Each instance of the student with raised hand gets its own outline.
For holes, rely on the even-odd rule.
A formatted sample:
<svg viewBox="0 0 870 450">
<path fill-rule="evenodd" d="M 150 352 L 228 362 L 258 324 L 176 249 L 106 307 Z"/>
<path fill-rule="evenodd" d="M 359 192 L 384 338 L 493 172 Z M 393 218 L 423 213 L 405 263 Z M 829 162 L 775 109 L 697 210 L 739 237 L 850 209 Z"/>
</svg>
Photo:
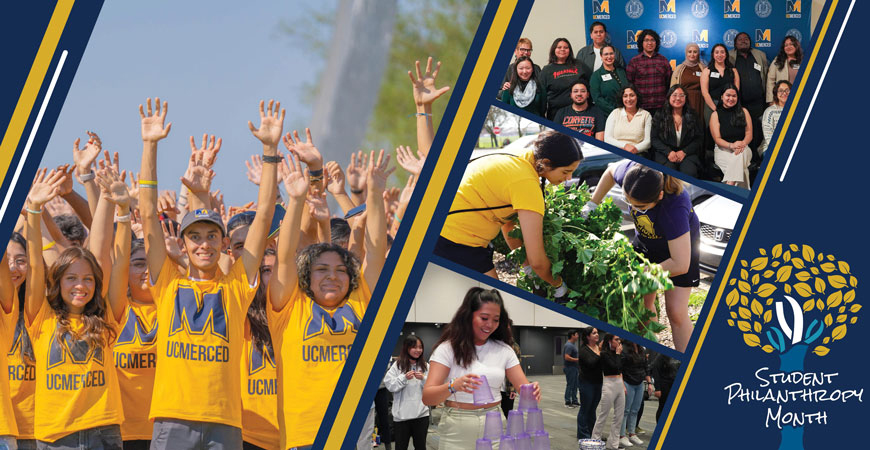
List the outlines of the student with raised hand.
<svg viewBox="0 0 870 450">
<path fill-rule="evenodd" d="M 12 394 L 10 386 L 14 377 L 13 367 L 8 365 L 7 353 L 11 347 L 14 358 L 17 350 L 13 347 L 13 342 L 17 341 L 20 335 L 16 325 L 18 317 L 18 300 L 17 293 L 19 286 L 14 283 L 11 268 L 13 261 L 10 257 L 9 248 L 19 244 L 11 240 L 4 255 L 4 260 L 8 260 L 9 264 L 4 263 L 0 264 L 0 368 L 5 369 L 9 368 L 8 377 L 5 373 L 0 378 L 0 448 L 17 449 L 17 436 L 20 436 L 16 418 L 20 413 L 18 409 L 13 409 Z M 19 285 L 23 280 L 21 274 L 21 269 L 16 268 L 17 275 L 16 280 L 20 280 Z M 20 252 L 20 249 L 13 248 L 13 251 Z M 29 401 L 32 408 L 32 394 Z M 18 253 L 14 255 L 17 257 L 22 253 Z"/>
<path fill-rule="evenodd" d="M 435 88 L 435 82 L 442 63 L 438 61 L 433 72 L 432 67 L 433 57 L 428 57 L 425 72 L 421 74 L 420 61 L 415 61 L 416 77 L 409 70 L 408 72 L 413 88 L 413 96 L 416 106 L 418 152 L 425 157 L 428 153 L 434 139 L 435 133 L 432 115 L 432 103 L 449 90 L 449 86 Z"/>
<path fill-rule="evenodd" d="M 27 206 L 27 254 L 30 261 L 31 275 L 26 282 L 25 316 L 29 334 L 32 340 L 36 365 L 36 385 L 35 434 L 40 449 L 62 448 L 104 448 L 121 449 L 120 425 L 124 419 L 115 367 L 112 358 L 112 346 L 118 334 L 116 316 L 103 294 L 103 273 L 93 253 L 80 247 L 72 247 L 64 251 L 49 269 L 47 278 L 42 259 L 42 233 L 39 221 L 42 206 L 58 194 L 63 175 L 56 171 L 48 173 L 43 169 L 38 172 L 29 194 Z M 93 238 L 106 239 L 106 235 Z"/>
<path fill-rule="evenodd" d="M 17 304 L 8 305 L 18 310 L 12 312 L 12 329 L 7 326 L 5 313 L 9 310 L 4 303 L 0 313 L 0 360 L 6 357 L 8 368 L 8 375 L 11 403 L 18 429 L 17 445 L 21 450 L 36 449 L 36 442 L 34 436 L 34 411 L 36 382 L 35 375 L 35 364 L 32 343 L 26 329 L 24 316 L 25 282 L 30 273 L 26 251 L 26 241 L 20 233 L 13 231 L 6 249 L 6 258 L 8 265 L 0 264 L 0 303 L 9 299 Z M 2 417 L 6 418 L 13 417 L 4 411 Z M 0 377 L 1 386 L 7 377 Z M 0 427 L 5 425 L 0 421 Z"/>
<path fill-rule="evenodd" d="M 146 256 L 152 291 L 157 310 L 158 333 L 157 340 L 158 360 L 149 419 L 154 421 L 152 449 L 198 449 L 202 442 L 210 442 L 210 449 L 242 449 L 242 431 L 241 371 L 244 343 L 244 319 L 257 288 L 259 270 L 267 239 L 267 232 L 274 210 L 276 183 L 277 146 L 280 141 L 285 113 L 275 101 L 270 101 L 267 109 L 260 101 L 260 128 L 248 123 L 252 132 L 263 144 L 265 168 L 259 188 L 257 213 L 249 231 L 242 254 L 227 274 L 220 271 L 218 261 L 227 244 L 224 227 L 219 214 L 202 208 L 192 209 L 182 220 L 180 230 L 189 266 L 185 276 L 167 256 L 163 233 L 157 215 L 157 143 L 168 135 L 172 124 L 165 124 L 167 104 L 157 101 L 156 113 L 152 113 L 151 102 L 148 98 L 147 116 L 140 104 L 143 144 L 142 167 L 140 175 L 140 208 L 145 236 Z"/>
<path fill-rule="evenodd" d="M 371 298 L 370 286 L 374 287 L 384 263 L 387 249 L 387 234 L 383 195 L 387 179 L 394 169 L 387 169 L 390 157 L 381 150 L 377 156 L 372 152 L 366 168 L 367 199 L 365 257 L 362 263 L 347 249 L 330 243 L 320 243 L 305 247 L 296 257 L 305 200 L 309 190 L 310 178 L 303 170 L 300 161 L 292 156 L 285 158 L 284 183 L 288 196 L 287 212 L 281 226 L 278 248 L 278 262 L 268 286 L 271 307 L 267 307 L 269 324 L 278 367 L 280 420 L 281 448 L 310 448 L 325 414 L 329 398 L 334 390 Z"/>
</svg>

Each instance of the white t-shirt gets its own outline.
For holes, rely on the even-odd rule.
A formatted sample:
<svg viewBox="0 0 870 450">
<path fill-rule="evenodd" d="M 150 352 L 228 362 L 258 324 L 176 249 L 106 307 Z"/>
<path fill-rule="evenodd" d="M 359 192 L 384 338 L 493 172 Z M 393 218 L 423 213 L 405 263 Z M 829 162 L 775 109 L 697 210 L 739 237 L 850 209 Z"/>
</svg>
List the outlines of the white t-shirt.
<svg viewBox="0 0 870 450">
<path fill-rule="evenodd" d="M 593 45 L 593 49 L 595 54 L 595 60 L 593 70 L 593 72 L 598 70 L 603 64 L 603 62 L 601 56 L 601 49 L 597 48 L 596 49 Z"/>
<path fill-rule="evenodd" d="M 505 371 L 515 366 L 519 365 L 519 361 L 513 349 L 502 341 L 488 340 L 483 346 L 475 346 L 477 358 L 468 368 L 461 367 L 456 364 L 452 347 L 449 343 L 443 343 L 437 346 L 433 351 L 430 358 L 430 362 L 436 362 L 446 366 L 450 369 L 447 380 L 457 378 L 469 373 L 477 375 L 485 375 L 494 399 L 498 402 L 501 398 L 500 391 L 505 379 Z M 447 398 L 449 400 L 464 403 L 473 403 L 473 394 L 458 391 Z"/>
</svg>

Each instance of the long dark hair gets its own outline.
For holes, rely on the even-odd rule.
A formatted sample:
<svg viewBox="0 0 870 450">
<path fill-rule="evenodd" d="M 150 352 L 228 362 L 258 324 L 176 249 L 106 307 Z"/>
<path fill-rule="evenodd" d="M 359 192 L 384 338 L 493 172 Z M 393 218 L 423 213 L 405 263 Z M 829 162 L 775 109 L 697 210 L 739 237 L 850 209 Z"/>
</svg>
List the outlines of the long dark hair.
<svg viewBox="0 0 870 450">
<path fill-rule="evenodd" d="M 268 325 L 267 312 L 267 302 L 266 300 L 268 287 L 267 283 L 260 282 L 252 302 L 247 312 L 247 318 L 249 322 L 252 340 L 253 345 L 259 349 L 263 354 L 272 353 L 272 340 Z M 271 248 L 266 248 L 263 256 L 276 256 L 276 251 Z M 262 281 L 262 271 L 263 267 L 261 266 L 260 278 Z"/>
<path fill-rule="evenodd" d="M 665 102 L 653 118 L 653 127 L 657 129 L 663 140 L 672 140 L 676 135 L 676 128 L 673 119 L 673 108 L 670 103 L 670 98 L 677 90 L 681 90 L 684 95 L 688 95 L 686 90 L 681 84 L 676 84 L 669 89 L 667 93 Z M 689 105 L 688 98 L 684 105 L 682 110 L 683 124 L 683 130 L 681 133 L 681 140 L 687 140 L 696 134 L 700 132 L 700 115 Z"/>
<path fill-rule="evenodd" d="M 16 324 L 14 336 L 20 336 L 18 349 L 20 357 L 26 364 L 31 365 L 35 364 L 33 349 L 32 343 L 26 330 L 25 319 L 25 304 L 26 282 L 22 282 L 18 289 L 19 313 Z M 14 243 L 21 246 L 26 254 L 27 247 L 25 238 L 19 232 L 13 232 L 10 238 L 10 243 Z M 6 351 L 6 349 L 0 349 L 0 351 Z"/>
<path fill-rule="evenodd" d="M 581 342 L 585 345 L 589 345 L 589 336 L 596 330 L 593 326 L 589 326 L 580 330 L 580 338 Z"/>
<path fill-rule="evenodd" d="M 412 367 L 411 359 L 408 351 L 419 343 L 425 352 L 425 346 L 420 338 L 414 335 L 410 335 L 404 339 L 401 355 L 400 353 L 396 365 L 402 373 L 410 371 Z M 417 358 L 416 365 L 421 368 L 423 373 L 427 371 L 427 365 L 421 352 L 421 356 Z"/>
<path fill-rule="evenodd" d="M 534 148 L 535 168 L 537 172 L 568 166 L 577 161 L 583 161 L 582 145 L 579 141 L 570 136 L 558 132 L 553 130 L 549 130 L 539 134 L 534 142 Z M 541 177 L 541 182 L 542 190 L 546 181 L 544 177 Z M 549 165 L 543 163 L 543 159 L 549 160 Z"/>
<path fill-rule="evenodd" d="M 636 108 L 641 109 L 642 98 L 635 85 L 633 84 L 628 84 L 619 90 L 615 99 L 618 108 L 625 108 L 623 98 L 625 91 L 630 90 L 635 93 L 637 100 L 636 104 Z"/>
<path fill-rule="evenodd" d="M 106 300 L 102 295 L 102 271 L 94 255 L 87 249 L 73 246 L 65 250 L 58 258 L 48 271 L 48 287 L 46 296 L 49 305 L 56 315 L 58 322 L 55 337 L 61 342 L 67 333 L 73 334 L 70 329 L 69 310 L 61 295 L 61 279 L 68 268 L 78 260 L 83 260 L 89 264 L 94 276 L 94 290 L 92 299 L 87 303 L 81 315 L 83 330 L 75 335 L 76 339 L 83 340 L 87 343 L 91 351 L 97 348 L 110 346 L 114 341 L 117 335 L 113 328 L 109 326 L 107 318 L 108 309 Z"/>
<path fill-rule="evenodd" d="M 724 62 L 725 68 L 725 72 L 723 76 L 726 80 L 733 81 L 734 75 L 734 71 L 732 70 L 734 67 L 730 60 L 727 47 L 723 43 L 715 44 L 711 50 L 709 63 L 708 67 L 711 72 L 717 71 L 715 64 L 717 64 L 713 55 L 715 52 L 716 48 L 721 47 L 725 52 L 725 57 Z"/>
<path fill-rule="evenodd" d="M 509 82 L 511 87 L 516 88 L 524 83 L 533 82 L 537 82 L 536 74 L 534 68 L 534 64 L 529 56 L 520 56 L 516 61 L 513 67 Z M 532 66 L 532 70 L 530 80 L 524 81 L 519 77 L 518 72 L 518 66 L 521 62 L 525 62 L 528 61 Z"/>
<path fill-rule="evenodd" d="M 741 102 L 740 101 L 740 91 L 733 83 L 729 83 L 722 92 L 722 96 L 729 90 L 734 90 L 737 94 L 737 100 L 735 105 L 730 108 L 726 108 L 720 97 L 720 101 L 717 105 L 717 111 L 722 110 L 730 110 L 734 111 L 730 119 L 730 125 L 738 129 L 742 129 L 746 127 L 747 123 Z"/>
<path fill-rule="evenodd" d="M 668 195 L 679 195 L 683 189 L 683 184 L 679 179 L 662 173 L 644 165 L 636 164 L 628 170 L 625 174 L 622 185 L 624 194 L 628 197 L 642 203 L 657 203 L 659 199 L 659 195 L 663 192 Z"/>
<path fill-rule="evenodd" d="M 496 303 L 500 309 L 499 327 L 490 335 L 489 340 L 500 341 L 512 347 L 513 338 L 510 326 L 510 320 L 499 291 L 494 289 L 491 290 L 473 286 L 466 294 L 461 305 L 437 342 L 435 347 L 443 343 L 448 343 L 453 349 L 455 363 L 462 367 L 469 367 L 476 358 L 476 353 L 472 325 L 474 312 L 480 309 L 484 303 Z"/>
<path fill-rule="evenodd" d="M 658 53 L 660 49 L 661 39 L 657 32 L 651 29 L 643 29 L 639 34 L 636 40 L 638 45 L 638 53 L 644 53 L 643 42 L 646 36 L 652 36 L 656 43 L 654 54 Z"/>
<path fill-rule="evenodd" d="M 558 64 L 557 59 L 555 54 L 555 50 L 558 44 L 563 41 L 567 44 L 569 48 L 569 52 L 565 64 L 572 65 L 576 65 L 576 60 L 574 55 L 573 48 L 567 38 L 558 38 L 553 41 L 549 53 L 549 58 L 548 60 L 549 64 Z"/>
<path fill-rule="evenodd" d="M 791 40 L 795 48 L 795 60 L 799 65 L 802 60 L 802 50 L 799 41 L 795 37 L 791 36 L 786 36 L 783 40 L 781 44 L 780 49 L 777 55 L 774 60 L 774 63 L 780 71 L 786 63 L 788 57 L 787 56 L 784 48 L 787 41 Z"/>
<path fill-rule="evenodd" d="M 603 353 L 610 353 L 612 354 L 616 352 L 611 348 L 611 341 L 618 336 L 610 333 L 606 333 L 601 341 L 600 350 Z"/>
</svg>

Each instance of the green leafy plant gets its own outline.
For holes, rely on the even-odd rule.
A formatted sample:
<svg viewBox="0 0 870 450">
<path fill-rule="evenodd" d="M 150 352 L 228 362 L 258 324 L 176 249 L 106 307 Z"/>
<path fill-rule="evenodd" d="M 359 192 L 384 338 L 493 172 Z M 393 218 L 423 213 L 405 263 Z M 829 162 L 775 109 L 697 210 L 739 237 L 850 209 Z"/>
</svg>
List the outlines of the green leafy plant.
<svg viewBox="0 0 870 450">
<path fill-rule="evenodd" d="M 543 225 L 545 251 L 552 264 L 553 275 L 562 277 L 570 289 L 566 306 L 652 340 L 656 339 L 655 334 L 665 328 L 651 319 L 655 315 L 643 305 L 643 295 L 673 288 L 667 272 L 635 251 L 628 239 L 618 232 L 621 221 L 621 212 L 608 198 L 585 219 L 579 213 L 591 196 L 588 186 L 584 184 L 575 188 L 567 188 L 563 185 L 548 188 L 545 194 L 546 209 Z M 526 275 L 520 272 L 516 286 L 554 300 L 555 289 L 535 275 Z M 509 260 L 519 264 L 527 259 L 524 246 L 509 253 Z M 522 231 L 517 227 L 509 236 L 522 239 Z"/>
</svg>

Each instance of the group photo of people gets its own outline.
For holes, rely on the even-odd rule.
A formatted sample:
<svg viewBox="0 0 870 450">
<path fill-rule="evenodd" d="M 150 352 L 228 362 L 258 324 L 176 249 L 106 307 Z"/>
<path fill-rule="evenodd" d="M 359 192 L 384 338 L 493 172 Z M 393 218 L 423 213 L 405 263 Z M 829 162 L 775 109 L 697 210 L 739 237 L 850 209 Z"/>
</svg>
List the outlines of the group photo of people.
<svg viewBox="0 0 870 450">
<path fill-rule="evenodd" d="M 641 29 L 634 32 L 636 50 L 618 46 L 610 40 L 613 34 L 624 35 L 625 29 L 608 29 L 606 22 L 587 18 L 583 46 L 557 35 L 543 42 L 536 42 L 538 56 L 533 57 L 533 41 L 527 36 L 519 39 L 498 96 L 502 102 L 695 178 L 720 182 L 749 189 L 771 143 L 781 114 L 805 58 L 800 39 L 788 34 L 778 42 L 764 45 L 778 47 L 775 58 L 770 58 L 753 43 L 755 28 L 740 29 L 737 20 L 733 41 L 701 43 L 688 42 L 680 59 L 670 59 L 662 55 L 662 29 Z M 544 29 L 527 24 L 526 34 L 553 35 L 552 27 Z M 670 26 L 662 20 L 662 28 Z M 670 39 L 674 32 L 667 30 Z"/>
<path fill-rule="evenodd" d="M 383 414 L 377 413 L 377 428 L 381 441 L 379 448 L 464 450 L 471 448 L 520 448 L 519 440 L 544 441 L 549 445 L 529 448 L 576 448 L 578 439 L 594 439 L 608 443 L 608 448 L 646 448 L 666 404 L 681 362 L 650 350 L 625 338 L 599 330 L 453 272 L 437 265 L 429 264 L 377 394 Z M 531 393 L 534 404 L 530 406 L 522 396 L 523 390 Z M 429 287 L 442 287 L 436 295 Z M 514 428 L 520 419 L 522 428 Z"/>
<path fill-rule="evenodd" d="M 407 180 L 403 189 L 388 187 L 388 180 L 397 168 L 388 151 L 358 151 L 347 164 L 325 159 L 309 129 L 284 133 L 285 108 L 275 100 L 253 102 L 247 128 L 263 150 L 246 161 L 247 171 L 217 174 L 214 167 L 223 150 L 220 136 L 189 137 L 190 151 L 180 155 L 158 144 L 172 132 L 168 101 L 149 98 L 138 106 L 142 149 L 109 152 L 98 134 L 88 130 L 86 140 L 75 138 L 69 164 L 38 170 L 6 250 L 8 264 L 0 265 L 0 337 L 3 343 L 2 362 L 12 375 L 0 385 L 0 444 L 10 449 L 197 449 L 202 448 L 259 449 L 311 448 L 359 328 L 433 139 L 432 105 L 448 88 L 435 85 L 440 64 L 430 58 L 409 71 L 408 102 L 419 110 L 417 150 L 400 145 L 396 158 Z M 257 188 L 257 197 L 242 205 L 227 205 L 218 186 L 244 182 L 245 175 Z M 157 180 L 157 164 L 183 167 L 180 191 L 162 188 L 177 181 Z M 360 448 L 371 448 L 371 431 L 360 436 Z M 339 204 L 340 215 L 330 212 L 327 197 Z"/>
</svg>

